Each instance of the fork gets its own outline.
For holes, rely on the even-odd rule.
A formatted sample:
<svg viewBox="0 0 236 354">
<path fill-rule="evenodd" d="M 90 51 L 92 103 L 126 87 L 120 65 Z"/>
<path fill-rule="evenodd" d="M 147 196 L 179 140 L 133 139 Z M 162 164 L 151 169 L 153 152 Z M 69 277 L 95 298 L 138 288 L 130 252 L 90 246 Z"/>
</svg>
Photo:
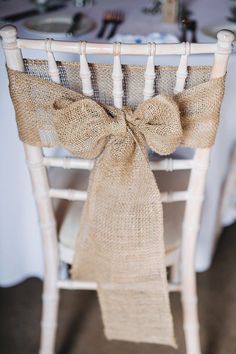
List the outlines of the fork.
<svg viewBox="0 0 236 354">
<path fill-rule="evenodd" d="M 123 11 L 117 10 L 111 12 L 112 16 L 112 19 L 110 21 L 113 25 L 111 30 L 107 37 L 107 39 L 108 39 L 112 38 L 115 34 L 119 25 L 124 22 L 125 16 L 125 15 Z"/>
<path fill-rule="evenodd" d="M 100 30 L 99 31 L 97 35 L 97 38 L 101 38 L 103 37 L 106 30 L 107 26 L 112 20 L 113 16 L 112 18 L 112 11 L 106 11 L 104 16 L 103 19 L 102 25 Z"/>
</svg>

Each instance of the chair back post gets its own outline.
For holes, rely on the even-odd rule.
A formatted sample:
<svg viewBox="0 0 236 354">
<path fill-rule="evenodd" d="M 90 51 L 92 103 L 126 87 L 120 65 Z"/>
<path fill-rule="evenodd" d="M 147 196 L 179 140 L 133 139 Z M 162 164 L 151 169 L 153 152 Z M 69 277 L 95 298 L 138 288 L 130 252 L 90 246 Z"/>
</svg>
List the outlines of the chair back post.
<svg viewBox="0 0 236 354">
<path fill-rule="evenodd" d="M 22 59 L 21 50 L 18 48 L 17 43 L 17 38 L 16 36 L 17 32 L 15 27 L 10 25 L 8 26 L 4 26 L 0 31 L 0 35 L 2 38 L 2 46 L 4 50 L 5 55 L 7 64 L 7 67 L 11 69 L 20 71 L 24 71 L 24 64 Z"/>
<path fill-rule="evenodd" d="M 43 158 L 42 149 L 38 147 L 23 144 L 24 147 L 27 165 L 30 173 L 39 220 L 43 246 L 45 279 L 44 281 L 43 302 L 44 302 L 42 319 L 41 326 L 47 328 L 47 331 L 43 331 L 44 334 L 41 338 L 41 342 L 40 347 L 43 348 L 42 354 L 54 352 L 54 339 L 51 338 L 55 335 L 55 328 L 57 324 L 57 311 L 54 310 L 57 306 L 58 298 L 58 290 L 56 285 L 58 269 L 58 250 L 56 226 L 52 205 L 49 194 L 49 187 L 46 169 L 43 165 Z M 21 52 L 17 45 L 17 32 L 15 26 L 4 26 L 0 31 L 4 51 L 8 68 L 24 72 L 24 64 Z M 54 302 L 54 307 L 50 305 Z"/>
<path fill-rule="evenodd" d="M 195 251 L 196 238 L 198 233 L 201 209 L 204 196 L 204 189 L 210 155 L 210 149 L 197 149 L 194 157 L 193 166 L 190 178 L 189 187 L 189 200 L 186 206 L 185 215 L 183 225 L 182 259 L 189 263 L 190 256 L 192 257 L 190 250 Z M 234 39 L 233 33 L 227 30 L 222 30 L 217 35 L 218 40 L 217 43 L 217 50 L 214 57 L 214 62 L 211 74 L 211 78 L 218 78 L 224 76 L 226 73 L 229 56 L 232 51 L 232 43 Z M 186 271 L 190 267 L 186 267 L 183 263 L 182 268 Z M 194 262 L 191 268 L 195 267 Z"/>
<path fill-rule="evenodd" d="M 211 78 L 216 78 L 224 76 L 226 74 L 229 57 L 232 52 L 233 46 L 233 42 L 235 37 L 233 33 L 231 31 L 227 30 L 222 30 L 218 32 L 217 37 L 217 47 L 215 55 L 214 62 L 212 69 Z"/>
<path fill-rule="evenodd" d="M 191 348 L 198 348 L 197 354 L 200 350 L 199 343 L 195 342 L 196 337 L 192 336 L 193 331 L 196 331 L 196 322 L 198 324 L 196 308 L 193 312 L 192 302 L 197 302 L 196 291 L 196 282 L 194 274 L 195 272 L 195 254 L 197 237 L 200 226 L 200 221 L 205 189 L 206 180 L 210 157 L 210 153 L 211 149 L 208 148 L 204 149 L 196 149 L 188 189 L 189 194 L 185 209 L 183 224 L 183 237 L 181 245 L 181 268 L 182 290 L 182 300 L 184 308 L 184 327 L 187 351 L 192 353 Z M 214 62 L 211 74 L 211 78 L 218 78 L 224 76 L 226 72 L 229 56 L 232 51 L 232 43 L 234 39 L 234 35 L 229 31 L 223 30 L 218 33 L 217 49 L 215 53 Z"/>
</svg>

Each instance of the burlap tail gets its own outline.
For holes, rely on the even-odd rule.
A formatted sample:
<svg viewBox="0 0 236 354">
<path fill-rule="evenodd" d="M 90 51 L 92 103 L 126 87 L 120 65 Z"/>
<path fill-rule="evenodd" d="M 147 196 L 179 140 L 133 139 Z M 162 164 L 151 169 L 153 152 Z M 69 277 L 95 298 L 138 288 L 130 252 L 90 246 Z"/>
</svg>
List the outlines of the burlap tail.
<svg viewBox="0 0 236 354">
<path fill-rule="evenodd" d="M 77 241 L 72 273 L 73 277 L 88 280 L 96 280 L 98 284 L 98 295 L 102 311 L 105 333 L 108 339 L 128 340 L 138 342 L 160 343 L 175 346 L 172 319 L 169 302 L 164 254 L 162 206 L 158 189 L 152 173 L 140 147 L 134 140 L 130 129 L 125 137 L 115 137 L 110 140 L 102 154 L 98 159 L 91 175 L 87 202 L 84 209 L 81 228 Z"/>
</svg>

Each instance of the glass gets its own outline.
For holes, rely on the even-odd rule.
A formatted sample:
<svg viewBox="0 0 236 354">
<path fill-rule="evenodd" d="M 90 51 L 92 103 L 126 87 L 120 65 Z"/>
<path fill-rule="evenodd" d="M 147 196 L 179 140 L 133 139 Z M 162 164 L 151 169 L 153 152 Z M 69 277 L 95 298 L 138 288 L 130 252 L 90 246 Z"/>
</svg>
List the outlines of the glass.
<svg viewBox="0 0 236 354">
<path fill-rule="evenodd" d="M 145 7 L 141 10 L 145 13 L 149 13 L 154 14 L 159 13 L 161 12 L 161 8 L 162 6 L 163 0 L 148 0 L 146 7 Z"/>
</svg>

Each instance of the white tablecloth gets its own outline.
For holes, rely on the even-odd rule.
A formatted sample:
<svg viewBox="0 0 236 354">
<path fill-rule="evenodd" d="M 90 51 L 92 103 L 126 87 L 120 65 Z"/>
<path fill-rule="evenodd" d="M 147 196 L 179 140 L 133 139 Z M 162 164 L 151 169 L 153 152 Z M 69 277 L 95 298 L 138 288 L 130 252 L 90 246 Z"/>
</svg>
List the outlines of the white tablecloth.
<svg viewBox="0 0 236 354">
<path fill-rule="evenodd" d="M 7 77 L 4 65 L 5 61 L 2 48 L 0 54 L 1 77 L 0 86 L 0 130 L 1 164 L 0 185 L 1 191 L 0 214 L 0 284 L 4 286 L 12 285 L 30 276 L 43 277 L 43 267 L 41 243 L 38 224 L 34 202 L 31 193 L 31 188 L 29 176 L 25 163 L 22 144 L 18 140 L 13 108 L 9 98 Z M 198 243 L 197 262 L 197 270 L 201 271 L 207 269 L 211 262 L 216 238 L 215 231 L 218 216 L 218 205 L 222 186 L 227 170 L 230 152 L 236 140 L 236 82 L 235 78 L 236 64 L 236 55 L 232 55 L 230 61 L 225 98 L 222 110 L 221 122 L 215 145 L 213 149 L 208 177 L 205 203 Z M 82 9 L 94 19 L 98 26 L 94 31 L 80 38 L 81 39 L 95 41 L 95 36 L 100 25 L 103 14 L 106 9 L 118 8 L 126 10 L 126 22 L 119 28 L 119 33 L 128 34 L 146 34 L 158 31 L 175 31 L 175 27 L 161 24 L 157 16 L 143 14 L 140 10 L 144 5 L 145 1 L 137 0 L 133 1 L 121 0 L 117 3 L 106 0 L 97 0 L 95 7 Z M 224 23 L 228 12 L 226 2 L 219 0 L 193 0 L 189 2 L 193 11 L 193 17 L 199 21 L 199 29 L 210 23 Z M 31 8 L 33 4 L 25 0 L 17 1 L 9 0 L 5 2 L 0 2 L 0 12 L 1 16 Z M 212 62 L 210 56 L 199 56 L 193 59 L 191 63 L 196 64 L 203 62 Z M 32 36 L 23 30 L 22 23 L 17 23 L 19 36 L 26 37 Z M 198 41 L 214 41 L 204 36 L 199 30 Z M 76 10 L 71 6 L 61 11 L 70 13 Z M 33 52 L 26 52 L 26 56 L 33 56 Z M 162 63 L 163 59 L 157 57 L 157 63 Z"/>
</svg>

